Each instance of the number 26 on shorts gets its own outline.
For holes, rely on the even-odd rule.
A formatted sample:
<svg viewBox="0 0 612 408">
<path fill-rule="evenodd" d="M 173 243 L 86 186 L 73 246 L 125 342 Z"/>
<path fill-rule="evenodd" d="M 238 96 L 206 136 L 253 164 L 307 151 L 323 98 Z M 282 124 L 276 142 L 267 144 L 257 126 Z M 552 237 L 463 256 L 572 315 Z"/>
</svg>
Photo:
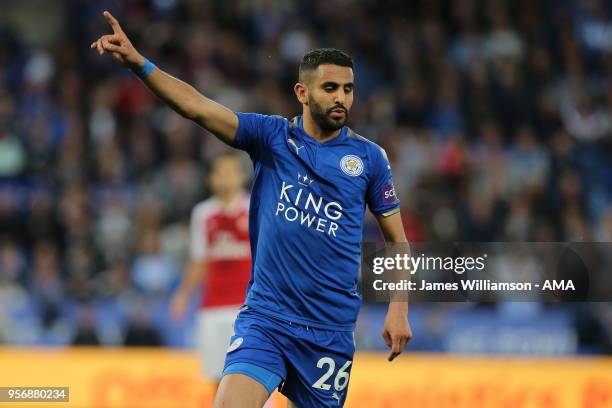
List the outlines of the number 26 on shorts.
<svg viewBox="0 0 612 408">
<path fill-rule="evenodd" d="M 331 384 L 326 383 L 328 379 L 332 376 L 335 370 L 335 361 L 329 357 L 322 357 L 317 363 L 317 368 L 323 368 L 327 365 L 328 366 L 327 370 L 312 386 L 312 387 L 326 391 L 331 389 Z M 349 359 L 338 371 L 334 379 L 334 389 L 339 392 L 345 389 L 348 384 L 350 374 L 346 371 L 353 362 Z"/>
</svg>

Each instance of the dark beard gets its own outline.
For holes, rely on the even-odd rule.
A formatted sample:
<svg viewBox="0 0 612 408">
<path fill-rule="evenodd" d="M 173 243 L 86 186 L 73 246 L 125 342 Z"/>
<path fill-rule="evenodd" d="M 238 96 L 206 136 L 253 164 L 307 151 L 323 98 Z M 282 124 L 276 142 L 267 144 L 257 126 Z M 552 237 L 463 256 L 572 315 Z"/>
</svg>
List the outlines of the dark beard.
<svg viewBox="0 0 612 408">
<path fill-rule="evenodd" d="M 309 98 L 309 105 L 311 114 L 313 119 L 321 129 L 325 132 L 332 132 L 341 129 L 348 120 L 348 111 L 346 108 L 342 107 L 344 109 L 345 113 L 344 117 L 339 119 L 333 119 L 330 115 L 333 109 L 339 108 L 335 106 L 325 111 L 323 107 L 311 98 Z"/>
</svg>

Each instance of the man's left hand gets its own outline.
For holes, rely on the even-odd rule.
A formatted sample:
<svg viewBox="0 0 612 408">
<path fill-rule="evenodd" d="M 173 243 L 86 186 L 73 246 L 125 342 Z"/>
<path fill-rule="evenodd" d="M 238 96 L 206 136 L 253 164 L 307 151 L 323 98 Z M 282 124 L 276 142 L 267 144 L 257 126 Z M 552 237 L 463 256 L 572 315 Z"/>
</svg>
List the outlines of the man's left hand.
<svg viewBox="0 0 612 408">
<path fill-rule="evenodd" d="M 387 345 L 391 350 L 387 361 L 393 361 L 404 349 L 412 337 L 412 331 L 407 316 L 407 304 L 403 303 L 391 303 L 385 319 L 382 331 L 382 335 Z"/>
</svg>

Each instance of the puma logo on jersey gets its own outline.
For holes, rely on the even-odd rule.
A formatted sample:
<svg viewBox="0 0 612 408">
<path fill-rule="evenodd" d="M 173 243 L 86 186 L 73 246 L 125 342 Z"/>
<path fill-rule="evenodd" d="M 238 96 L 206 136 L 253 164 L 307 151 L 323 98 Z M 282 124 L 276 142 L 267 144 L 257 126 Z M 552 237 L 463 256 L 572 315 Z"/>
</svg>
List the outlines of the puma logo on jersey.
<svg viewBox="0 0 612 408">
<path fill-rule="evenodd" d="M 288 141 L 288 143 L 294 147 L 297 155 L 299 155 L 299 151 L 305 146 L 302 146 L 298 147 L 295 141 L 291 138 L 289 138 Z"/>
</svg>

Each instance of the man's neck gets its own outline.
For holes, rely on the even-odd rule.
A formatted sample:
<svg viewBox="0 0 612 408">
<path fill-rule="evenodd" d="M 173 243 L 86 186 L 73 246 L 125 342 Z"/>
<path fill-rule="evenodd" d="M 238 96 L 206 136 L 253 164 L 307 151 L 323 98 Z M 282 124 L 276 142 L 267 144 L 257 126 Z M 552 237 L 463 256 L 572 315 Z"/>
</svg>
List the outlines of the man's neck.
<svg viewBox="0 0 612 408">
<path fill-rule="evenodd" d="M 314 139 L 320 142 L 324 142 L 332 139 L 338 136 L 342 129 L 337 130 L 329 132 L 324 131 L 313 119 L 309 112 L 304 111 L 302 116 L 303 126 L 305 133 Z"/>
<path fill-rule="evenodd" d="M 240 195 L 241 191 L 237 191 L 235 192 L 231 192 L 224 194 L 217 194 L 216 196 L 219 201 L 225 206 L 228 206 L 234 202 L 236 198 Z"/>
</svg>

